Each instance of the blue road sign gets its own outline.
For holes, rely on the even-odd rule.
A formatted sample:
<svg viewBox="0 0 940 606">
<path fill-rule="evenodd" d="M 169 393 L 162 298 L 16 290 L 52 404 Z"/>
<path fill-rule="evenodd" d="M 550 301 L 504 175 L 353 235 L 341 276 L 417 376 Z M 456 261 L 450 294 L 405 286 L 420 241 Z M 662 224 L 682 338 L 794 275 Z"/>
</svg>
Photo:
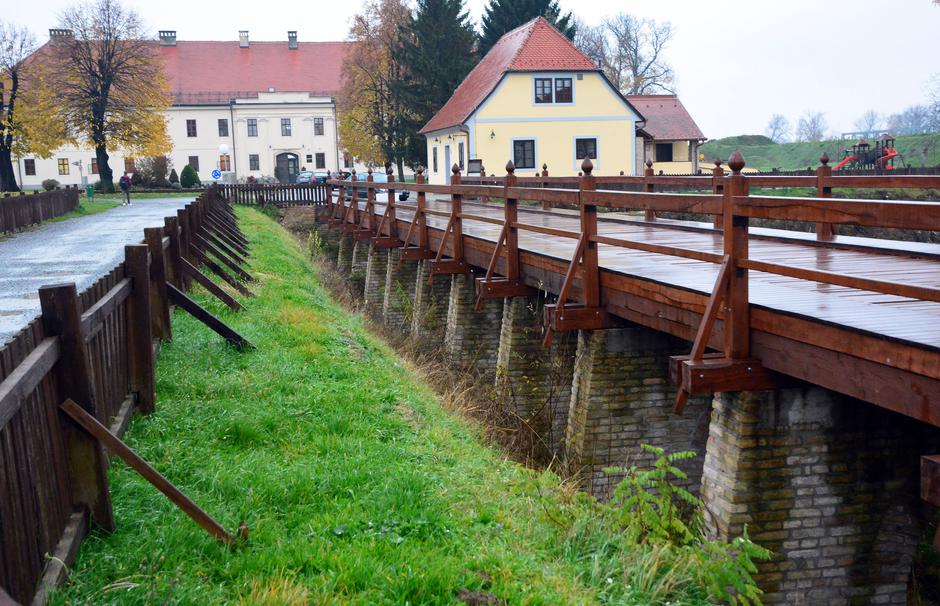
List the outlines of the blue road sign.
<svg viewBox="0 0 940 606">
<path fill-rule="evenodd" d="M 222 175 L 221 171 L 218 169 L 214 169 L 211 173 L 211 177 L 216 180 L 220 179 Z"/>
</svg>

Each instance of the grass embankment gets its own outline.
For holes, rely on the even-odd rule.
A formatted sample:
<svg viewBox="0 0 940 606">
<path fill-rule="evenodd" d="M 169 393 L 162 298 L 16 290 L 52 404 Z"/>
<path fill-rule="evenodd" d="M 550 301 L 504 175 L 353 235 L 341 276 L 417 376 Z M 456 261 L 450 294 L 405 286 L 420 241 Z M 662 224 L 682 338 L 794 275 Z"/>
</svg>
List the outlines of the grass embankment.
<svg viewBox="0 0 940 606">
<path fill-rule="evenodd" d="M 166 192 L 135 192 L 131 190 L 131 199 L 132 203 L 136 199 L 152 199 L 175 198 L 196 198 L 199 194 L 196 192 L 180 192 L 176 191 Z M 99 200 L 112 200 L 120 203 L 124 198 L 124 194 L 119 191 L 114 193 L 96 193 L 94 197 L 96 201 Z M 82 194 L 80 200 L 87 200 L 86 196 Z"/>
<path fill-rule="evenodd" d="M 622 572 L 631 552 L 625 548 L 610 511 L 561 487 L 555 474 L 529 471 L 484 445 L 478 427 L 439 406 L 432 392 L 384 345 L 365 331 L 358 317 L 334 305 L 298 246 L 283 229 L 257 211 L 237 209 L 252 243 L 255 297 L 236 315 L 195 291 L 195 297 L 257 345 L 256 351 L 240 353 L 178 309 L 173 317 L 174 341 L 163 347 L 157 369 L 157 413 L 134 419 L 126 436 L 128 443 L 231 531 L 244 519 L 251 530 L 249 542 L 233 550 L 219 545 L 119 460 L 112 465 L 110 475 L 118 530 L 109 536 L 95 534 L 84 542 L 67 587 L 54 598 L 57 604 L 245 603 L 252 604 L 538 604 L 651 603 L 646 592 Z M 684 598 L 671 603 L 697 603 L 700 590 L 681 584 L 662 595 Z M 642 569 L 648 583 L 659 582 L 655 563 Z"/>
<path fill-rule="evenodd" d="M 824 151 L 831 159 L 830 165 L 835 166 L 843 157 L 843 150 L 851 148 L 852 140 L 837 140 L 778 144 L 770 143 L 763 137 L 741 136 L 709 141 L 702 146 L 700 151 L 705 155 L 707 166 L 716 156 L 726 162 L 734 150 L 739 149 L 744 157 L 748 167 L 763 171 L 768 171 L 777 168 L 781 170 L 802 170 L 808 167 L 815 168 L 819 165 L 819 158 Z M 940 165 L 940 132 L 931 134 L 897 137 L 896 146 L 906 163 L 916 166 L 933 166 Z"/>
<path fill-rule="evenodd" d="M 119 206 L 120 202 L 116 199 L 101 199 L 89 200 L 83 196 L 81 196 L 77 207 L 73 210 L 63 215 L 45 221 L 46 223 L 59 222 L 81 217 L 98 214 Z"/>
</svg>

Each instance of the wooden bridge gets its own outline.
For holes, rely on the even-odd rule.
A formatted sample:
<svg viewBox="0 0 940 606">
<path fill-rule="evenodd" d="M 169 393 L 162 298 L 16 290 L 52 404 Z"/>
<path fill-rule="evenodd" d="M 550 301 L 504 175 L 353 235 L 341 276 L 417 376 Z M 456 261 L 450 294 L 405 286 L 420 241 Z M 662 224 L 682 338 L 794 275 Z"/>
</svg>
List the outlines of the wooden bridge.
<svg viewBox="0 0 940 606">
<path fill-rule="evenodd" d="M 730 175 L 719 164 L 711 176 L 595 177 L 587 160 L 581 178 L 516 177 L 510 163 L 505 176 L 463 180 L 455 166 L 450 186 L 427 185 L 419 169 L 415 183 L 329 181 L 334 193 L 320 211 L 322 240 L 338 244 L 337 266 L 352 277 L 365 273 L 364 302 L 379 305 L 385 327 L 407 332 L 391 290 L 411 297 L 415 315 L 440 282 L 451 285 L 440 302 L 447 321 L 442 340 L 455 362 L 463 359 L 460 348 L 476 347 L 497 381 L 522 377 L 527 391 L 559 354 L 569 384 L 530 408 L 558 412 L 547 426 L 561 427 L 558 456 L 566 470 L 581 475 L 585 489 L 606 497 L 615 483 L 603 469 L 643 461 L 640 443 L 699 451 L 700 457 L 687 467 L 689 488 L 700 492 L 718 536 L 732 537 L 748 527 L 752 537 L 777 555 L 758 576 L 769 603 L 828 601 L 832 603 L 904 603 L 914 550 L 924 526 L 907 493 L 912 490 L 934 507 L 940 501 L 940 388 L 940 245 L 931 242 L 940 226 L 940 202 L 832 198 L 833 189 L 940 190 L 940 177 L 919 175 L 833 175 L 825 156 L 815 175 L 747 175 L 739 153 L 729 159 Z M 526 346 L 527 329 L 518 327 L 521 308 L 542 310 L 540 352 Z M 812 198 L 751 194 L 755 188 L 811 187 Z M 558 354 L 552 341 L 560 338 L 577 350 Z M 471 295 L 480 314 L 463 317 Z M 843 224 L 865 235 L 838 235 Z M 922 242 L 871 237 L 899 235 Z"/>
<path fill-rule="evenodd" d="M 372 192 L 355 206 L 344 199 L 370 185 L 332 182 L 340 194 L 333 198 L 327 214 L 330 221 L 358 238 L 372 238 L 379 247 L 402 247 L 402 259 L 431 258 L 433 275 L 469 272 L 472 266 L 487 269 L 477 286 L 480 298 L 526 295 L 536 288 L 558 296 L 558 302 L 546 310 L 547 333 L 614 326 L 624 319 L 695 342 L 689 358 L 678 360 L 677 376 L 685 393 L 697 394 L 771 387 L 791 376 L 940 426 L 940 245 L 830 235 L 835 224 L 904 230 L 940 230 L 940 202 L 831 199 L 832 188 L 940 188 L 939 177 L 826 177 L 820 186 L 816 177 L 762 177 L 753 179 L 761 186 L 817 186 L 826 197 L 803 198 L 748 195 L 752 180 L 740 172 L 744 159 L 731 158 L 732 173 L 713 186 L 713 177 L 658 179 L 666 185 L 704 186 L 722 193 L 696 194 L 603 191 L 586 162 L 579 189 L 527 188 L 510 172 L 501 185 L 462 184 L 456 172 L 452 186 L 400 183 L 379 201 Z M 751 219 L 812 222 L 821 225 L 815 238 L 803 232 L 749 228 Z M 715 225 L 656 219 L 654 213 L 691 213 L 715 217 Z M 574 207 L 577 212 L 520 206 L 519 201 Z M 395 191 L 416 192 L 414 204 L 396 200 Z M 619 211 L 645 211 L 645 217 L 597 212 L 601 208 Z M 504 204 L 470 202 L 469 198 L 506 200 Z"/>
</svg>

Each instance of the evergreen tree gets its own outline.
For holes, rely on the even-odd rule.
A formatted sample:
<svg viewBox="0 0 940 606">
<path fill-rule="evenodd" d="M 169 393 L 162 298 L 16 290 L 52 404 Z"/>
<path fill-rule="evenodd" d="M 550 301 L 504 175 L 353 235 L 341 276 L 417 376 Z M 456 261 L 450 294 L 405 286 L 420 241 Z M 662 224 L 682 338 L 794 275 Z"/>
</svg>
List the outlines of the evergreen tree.
<svg viewBox="0 0 940 606">
<path fill-rule="evenodd" d="M 183 168 L 180 174 L 180 181 L 181 187 L 186 189 L 195 187 L 201 184 L 201 182 L 196 172 L 191 165 L 187 164 Z"/>
<path fill-rule="evenodd" d="M 557 0 L 490 0 L 482 19 L 482 31 L 479 43 L 479 53 L 483 57 L 504 34 L 529 21 L 536 17 L 542 16 L 568 38 L 573 40 L 576 32 L 576 26 L 574 18 L 570 12 L 562 16 Z"/>
<path fill-rule="evenodd" d="M 475 64 L 477 59 L 474 50 L 476 39 L 475 31 L 461 0 L 418 0 L 416 12 L 401 28 L 398 45 L 393 51 L 394 60 L 404 68 L 401 77 L 393 84 L 408 110 L 404 128 L 408 135 L 406 159 L 410 164 L 426 163 L 426 147 L 424 138 L 416 134 L 446 102 Z"/>
</svg>

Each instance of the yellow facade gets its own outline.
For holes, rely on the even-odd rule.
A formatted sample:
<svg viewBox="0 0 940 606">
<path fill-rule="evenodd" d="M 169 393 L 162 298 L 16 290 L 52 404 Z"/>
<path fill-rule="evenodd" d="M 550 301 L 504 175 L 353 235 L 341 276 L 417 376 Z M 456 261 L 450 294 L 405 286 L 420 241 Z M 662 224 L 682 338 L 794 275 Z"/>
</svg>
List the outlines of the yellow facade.
<svg viewBox="0 0 940 606">
<path fill-rule="evenodd" d="M 513 141 L 521 139 L 534 141 L 534 163 L 531 167 L 517 166 L 517 176 L 533 176 L 540 172 L 545 163 L 551 176 L 577 176 L 582 159 L 576 158 L 576 138 L 596 139 L 597 158 L 593 160 L 596 175 L 635 174 L 635 112 L 612 88 L 600 74 L 592 72 L 566 72 L 554 74 L 539 73 L 506 73 L 495 89 L 464 125 L 427 134 L 429 173 L 430 183 L 445 183 L 444 162 L 446 147 L 450 148 L 451 165 L 457 161 L 456 151 L 461 140 L 470 158 L 481 159 L 487 174 L 504 175 L 506 162 L 513 158 Z M 533 79 L 553 76 L 571 77 L 573 86 L 573 101 L 569 103 L 535 104 Z M 438 159 L 438 171 L 433 171 L 433 159 L 436 152 Z"/>
</svg>

